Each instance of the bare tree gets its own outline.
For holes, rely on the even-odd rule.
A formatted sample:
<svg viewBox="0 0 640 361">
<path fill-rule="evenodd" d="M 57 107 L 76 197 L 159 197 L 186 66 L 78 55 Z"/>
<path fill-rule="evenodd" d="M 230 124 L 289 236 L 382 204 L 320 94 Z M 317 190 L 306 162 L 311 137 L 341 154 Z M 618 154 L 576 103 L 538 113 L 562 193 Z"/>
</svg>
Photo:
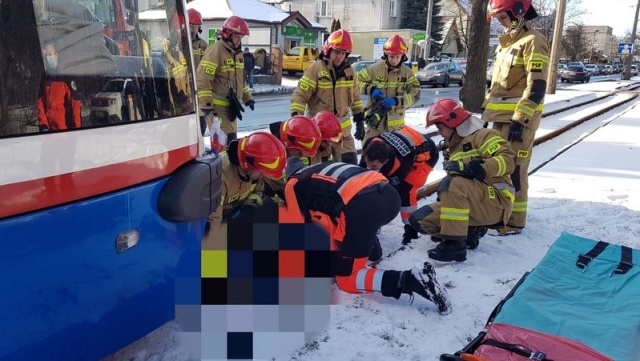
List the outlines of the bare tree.
<svg viewBox="0 0 640 361">
<path fill-rule="evenodd" d="M 553 39 L 553 32 L 555 25 L 556 11 L 559 0 L 533 0 L 532 4 L 539 16 L 531 22 L 534 28 L 543 34 L 549 40 Z M 580 23 L 580 17 L 588 13 L 582 5 L 582 0 L 567 0 L 564 21 L 565 24 L 571 24 L 575 25 Z"/>
<path fill-rule="evenodd" d="M 585 54 L 590 50 L 588 41 L 585 36 L 584 30 L 582 25 L 568 27 L 562 40 L 562 44 L 565 54 L 569 57 L 571 61 L 578 61 L 582 60 Z"/>
<path fill-rule="evenodd" d="M 477 0 L 473 2 L 471 18 L 469 28 L 469 44 L 473 44 L 469 51 L 466 72 L 466 81 L 464 86 L 460 91 L 460 99 L 463 103 L 466 109 L 476 112 L 480 112 L 484 98 L 486 86 L 486 78 L 487 62 L 489 47 L 489 35 L 490 23 L 486 17 L 487 4 L 489 0 Z"/>
</svg>

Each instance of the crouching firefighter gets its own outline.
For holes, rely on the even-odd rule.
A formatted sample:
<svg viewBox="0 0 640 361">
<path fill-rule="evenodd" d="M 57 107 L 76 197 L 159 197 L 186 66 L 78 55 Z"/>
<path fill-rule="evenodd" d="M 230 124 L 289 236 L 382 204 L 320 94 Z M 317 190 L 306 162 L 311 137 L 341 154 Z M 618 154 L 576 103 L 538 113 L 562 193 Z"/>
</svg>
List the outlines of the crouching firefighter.
<svg viewBox="0 0 640 361">
<path fill-rule="evenodd" d="M 201 249 L 226 249 L 227 241 L 227 223 L 234 222 L 251 223 L 255 209 L 262 206 L 262 199 L 263 177 L 278 179 L 283 176 L 286 162 L 285 148 L 279 140 L 269 133 L 263 132 L 255 132 L 245 137 L 231 142 L 226 152 L 222 154 L 222 201 L 217 210 L 208 217 L 207 224 L 208 232 L 206 232 Z"/>
<path fill-rule="evenodd" d="M 399 298 L 402 293 L 413 296 L 414 292 L 437 305 L 439 312 L 444 314 L 449 313 L 451 308 L 446 291 L 437 281 L 435 271 L 430 263 L 425 262 L 423 268 L 403 271 L 387 270 L 365 267 L 375 245 L 377 229 L 391 221 L 398 214 L 400 207 L 400 200 L 396 191 L 381 174 L 354 165 L 337 162 L 326 162 L 306 167 L 299 158 L 292 157 L 287 160 L 286 176 L 288 181 L 285 190 L 285 204 L 280 207 L 280 220 L 290 223 L 314 222 L 320 224 L 338 246 L 332 252 L 331 271 L 340 290 L 351 293 L 363 293 L 380 292 L 383 296 Z"/>
<path fill-rule="evenodd" d="M 404 232 L 401 244 L 407 244 L 418 237 L 418 233 L 409 223 L 409 217 L 417 208 L 417 192 L 419 188 L 425 185 L 428 176 L 439 159 L 438 149 L 432 139 L 405 125 L 401 130 L 393 132 L 385 132 L 367 140 L 364 144 L 364 150 L 360 165 L 374 171 L 378 171 L 387 178 L 392 186 L 398 191 L 401 201 L 400 215 L 404 226 Z"/>
<path fill-rule="evenodd" d="M 409 218 L 410 224 L 420 233 L 432 235 L 432 240 L 440 242 L 438 246 L 427 253 L 431 259 L 444 262 L 456 261 L 461 262 L 466 260 L 467 248 L 474 249 L 478 246 L 479 239 L 486 233 L 486 227 L 498 228 L 507 222 L 513 208 L 515 190 L 511 182 L 510 176 L 514 169 L 515 154 L 505 139 L 496 130 L 483 128 L 484 122 L 474 116 L 459 103 L 452 99 L 442 99 L 435 103 L 427 113 L 427 126 L 435 125 L 440 135 L 447 141 L 448 160 L 444 164 L 444 169 L 447 173 L 440 183 L 437 202 L 419 208 Z"/>
</svg>

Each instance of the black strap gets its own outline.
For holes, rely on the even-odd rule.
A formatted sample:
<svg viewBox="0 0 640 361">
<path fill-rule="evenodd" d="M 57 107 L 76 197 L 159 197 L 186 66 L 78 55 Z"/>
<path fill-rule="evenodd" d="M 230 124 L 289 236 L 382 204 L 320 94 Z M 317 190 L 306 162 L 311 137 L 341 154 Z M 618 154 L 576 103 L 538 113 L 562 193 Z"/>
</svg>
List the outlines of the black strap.
<svg viewBox="0 0 640 361">
<path fill-rule="evenodd" d="M 584 271 L 585 271 L 589 263 L 595 258 L 602 253 L 602 252 L 609 244 L 603 241 L 599 241 L 587 254 L 580 254 L 576 263 L 576 266 Z"/>
<path fill-rule="evenodd" d="M 553 361 L 552 359 L 546 358 L 546 353 L 538 350 L 533 350 L 523 345 L 515 344 L 511 344 L 503 342 L 493 339 L 486 339 L 481 343 L 488 345 L 500 348 L 511 352 L 521 356 L 526 357 L 532 360 L 539 361 Z"/>
<path fill-rule="evenodd" d="M 621 246 L 621 260 L 616 269 L 612 271 L 611 275 L 616 274 L 624 274 L 628 272 L 633 267 L 632 258 L 632 248 L 625 246 Z"/>
</svg>

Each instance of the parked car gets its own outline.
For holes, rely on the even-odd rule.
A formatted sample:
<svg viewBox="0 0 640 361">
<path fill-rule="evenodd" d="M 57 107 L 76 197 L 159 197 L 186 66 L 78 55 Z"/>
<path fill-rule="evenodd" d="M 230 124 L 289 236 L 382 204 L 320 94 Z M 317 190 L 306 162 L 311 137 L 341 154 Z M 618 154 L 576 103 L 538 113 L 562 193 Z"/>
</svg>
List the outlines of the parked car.
<svg viewBox="0 0 640 361">
<path fill-rule="evenodd" d="M 599 69 L 598 74 L 601 75 L 605 75 L 606 73 L 606 69 L 604 64 L 600 64 L 596 65 L 598 66 L 598 71 Z"/>
<path fill-rule="evenodd" d="M 570 62 L 566 65 L 568 66 L 577 65 L 584 67 L 586 65 L 582 62 Z"/>
<path fill-rule="evenodd" d="M 566 69 L 567 69 L 567 65 L 565 64 L 558 64 L 557 67 L 557 75 L 559 78 Z"/>
<path fill-rule="evenodd" d="M 590 76 L 597 75 L 598 75 L 599 70 L 597 66 L 598 65 L 592 64 L 586 64 L 585 67 L 589 73 Z"/>
<path fill-rule="evenodd" d="M 573 82 L 578 81 L 584 83 L 590 81 L 590 76 L 586 68 L 582 66 L 576 65 L 570 65 L 566 71 L 564 71 L 561 77 L 561 82 Z"/>
<path fill-rule="evenodd" d="M 358 61 L 352 64 L 351 65 L 351 66 L 355 71 L 357 73 L 375 63 L 375 61 L 373 60 L 366 60 L 362 61 Z"/>
<path fill-rule="evenodd" d="M 621 63 L 616 63 L 613 65 L 616 73 L 620 73 L 624 71 L 624 65 Z"/>
<path fill-rule="evenodd" d="M 630 75 L 633 76 L 637 76 L 638 74 L 638 67 L 635 65 L 631 65 L 630 70 Z"/>
<path fill-rule="evenodd" d="M 606 74 L 610 75 L 614 73 L 614 69 L 612 65 L 605 65 L 605 68 Z"/>
<path fill-rule="evenodd" d="M 452 61 L 450 62 L 441 62 L 428 64 L 425 68 L 417 72 L 416 76 L 421 85 L 433 85 L 434 87 L 441 85 L 444 87 L 448 87 L 451 82 L 456 83 L 462 86 L 464 85 L 465 71 L 458 63 Z"/>
<path fill-rule="evenodd" d="M 101 91 L 95 95 L 91 97 L 90 117 L 92 124 L 108 124 L 118 122 L 143 119 L 144 118 L 141 92 L 136 82 L 130 78 L 117 78 L 107 82 Z"/>
</svg>

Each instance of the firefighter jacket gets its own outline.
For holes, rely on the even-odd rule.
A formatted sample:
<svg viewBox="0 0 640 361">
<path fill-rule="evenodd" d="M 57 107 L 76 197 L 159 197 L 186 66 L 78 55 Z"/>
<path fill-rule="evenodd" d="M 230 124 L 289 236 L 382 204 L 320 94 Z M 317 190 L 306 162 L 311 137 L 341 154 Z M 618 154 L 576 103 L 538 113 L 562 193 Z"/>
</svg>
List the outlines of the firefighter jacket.
<svg viewBox="0 0 640 361">
<path fill-rule="evenodd" d="M 53 78 L 45 77 L 42 82 L 37 100 L 38 116 L 40 129 L 57 130 L 72 129 L 81 127 L 81 108 L 80 95 L 74 81 L 64 78 Z"/>
<path fill-rule="evenodd" d="M 199 103 L 200 107 L 204 109 L 209 109 L 213 108 L 213 112 L 223 117 L 222 121 L 233 121 L 236 119 L 224 119 L 224 114 L 229 114 L 229 110 L 230 102 L 229 101 L 230 89 L 235 93 L 238 102 L 245 103 L 253 99 L 249 88 L 246 84 L 244 70 L 244 59 L 242 51 L 233 49 L 225 40 L 220 40 L 208 47 L 205 51 L 196 72 L 196 79 Z"/>
<path fill-rule="evenodd" d="M 489 186 L 491 196 L 503 199 L 503 204 L 508 205 L 509 212 L 505 212 L 506 218 L 502 221 L 506 224 L 511 211 L 515 195 L 515 190 L 512 183 L 511 176 L 515 168 L 515 153 L 511 148 L 506 140 L 496 131 L 492 129 L 480 128 L 471 134 L 463 138 L 455 131 L 447 145 L 446 153 L 448 157 L 448 161 L 459 161 L 467 165 L 473 160 L 480 160 L 486 175 L 482 181 L 474 180 L 474 182 L 481 182 Z M 454 175 L 457 173 L 453 173 L 449 175 Z"/>
<path fill-rule="evenodd" d="M 222 153 L 222 196 L 221 203 L 217 210 L 207 218 L 211 223 L 211 230 L 216 231 L 220 229 L 220 225 L 225 217 L 245 205 L 262 205 L 262 178 L 256 181 L 252 181 L 247 174 L 239 166 L 232 163 L 229 159 L 228 153 Z"/>
<path fill-rule="evenodd" d="M 199 34 L 196 33 L 195 37 L 192 38 L 192 48 L 194 64 L 193 64 L 195 68 L 197 68 L 201 60 L 208 45 L 206 41 L 204 39 L 200 38 Z"/>
<path fill-rule="evenodd" d="M 280 209 L 280 219 L 286 223 L 314 222 L 323 226 L 334 240 L 340 241 L 344 238 L 346 227 L 344 216 L 342 212 L 345 206 L 357 195 L 369 191 L 378 191 L 375 185 L 388 183 L 385 177 L 379 173 L 366 170 L 358 166 L 339 162 L 325 162 L 303 168 L 291 176 L 286 185 L 285 192 L 286 207 Z"/>
<path fill-rule="evenodd" d="M 301 159 L 305 165 L 311 165 L 320 163 L 325 162 L 331 159 L 332 155 L 332 149 L 329 143 L 325 148 L 325 142 L 322 142 L 315 156 L 312 157 L 304 156 Z"/>
<path fill-rule="evenodd" d="M 188 106 L 191 98 L 191 84 L 189 79 L 189 75 L 187 61 L 182 51 L 177 47 L 170 47 L 166 53 L 167 63 L 167 70 L 169 82 L 170 96 L 170 100 L 173 106 L 173 114 L 176 115 L 191 111 L 191 107 Z"/>
<path fill-rule="evenodd" d="M 370 97 L 367 103 L 367 108 L 371 107 L 372 102 L 371 95 L 372 89 L 378 88 L 383 92 L 385 97 L 392 97 L 396 99 L 398 105 L 391 108 L 387 113 L 387 124 L 381 124 L 376 128 L 384 131 L 397 129 L 404 126 L 404 114 L 406 108 L 413 105 L 419 100 L 420 94 L 420 83 L 414 75 L 411 69 L 401 63 L 396 67 L 389 66 L 385 60 L 374 64 L 358 73 L 358 84 L 361 93 Z"/>
<path fill-rule="evenodd" d="M 307 107 L 309 117 L 315 116 L 319 111 L 331 111 L 339 118 L 343 129 L 351 126 L 352 122 L 349 116 L 349 109 L 353 115 L 363 113 L 363 105 L 358 88 L 355 70 L 345 61 L 339 68 L 334 68 L 330 60 L 321 57 L 306 69 L 291 98 L 290 112 L 304 114 Z"/>
<path fill-rule="evenodd" d="M 506 34 L 499 36 L 499 45 L 496 50 L 492 76 L 491 86 L 482 107 L 484 108 L 483 119 L 488 122 L 509 122 L 513 120 L 522 123 L 526 123 L 536 115 L 540 118 L 543 107 L 547 76 L 549 68 L 549 47 L 547 39 L 541 34 L 525 23 L 520 29 L 515 29 Z"/>
<path fill-rule="evenodd" d="M 383 141 L 394 150 L 387 161 L 380 169 L 380 174 L 384 175 L 392 186 L 397 190 L 401 200 L 401 216 L 403 223 L 408 224 L 410 214 L 417 209 L 417 192 L 420 187 L 424 186 L 428 177 L 439 157 L 437 149 L 433 142 L 417 131 L 405 125 L 400 131 L 383 133 L 366 141 L 363 147 L 366 148 L 372 141 Z M 366 167 L 365 163 L 363 158 L 360 165 Z"/>
</svg>

